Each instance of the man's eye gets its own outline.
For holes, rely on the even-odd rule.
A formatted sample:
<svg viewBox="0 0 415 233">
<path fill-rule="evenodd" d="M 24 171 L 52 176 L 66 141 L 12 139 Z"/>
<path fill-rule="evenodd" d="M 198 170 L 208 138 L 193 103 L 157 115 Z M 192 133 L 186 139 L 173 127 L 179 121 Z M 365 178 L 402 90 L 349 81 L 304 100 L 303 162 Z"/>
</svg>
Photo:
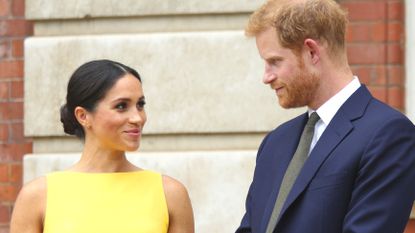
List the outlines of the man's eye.
<svg viewBox="0 0 415 233">
<path fill-rule="evenodd" d="M 272 63 L 274 65 L 278 65 L 280 62 L 280 60 L 273 60 Z"/>
<path fill-rule="evenodd" d="M 127 105 L 126 103 L 120 103 L 116 105 L 115 108 L 119 110 L 123 110 L 126 109 Z"/>
</svg>

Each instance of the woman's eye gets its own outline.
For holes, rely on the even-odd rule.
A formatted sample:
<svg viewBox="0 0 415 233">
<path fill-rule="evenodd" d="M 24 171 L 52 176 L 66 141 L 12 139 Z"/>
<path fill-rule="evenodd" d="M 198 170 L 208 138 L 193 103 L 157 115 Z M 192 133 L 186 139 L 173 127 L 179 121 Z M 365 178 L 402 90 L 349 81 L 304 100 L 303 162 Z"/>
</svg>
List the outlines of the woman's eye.
<svg viewBox="0 0 415 233">
<path fill-rule="evenodd" d="M 144 100 L 140 100 L 137 104 L 138 108 L 144 108 L 144 107 L 146 103 Z"/>
<path fill-rule="evenodd" d="M 127 105 L 126 103 L 120 103 L 118 104 L 114 107 L 118 110 L 122 110 L 126 109 Z"/>
</svg>

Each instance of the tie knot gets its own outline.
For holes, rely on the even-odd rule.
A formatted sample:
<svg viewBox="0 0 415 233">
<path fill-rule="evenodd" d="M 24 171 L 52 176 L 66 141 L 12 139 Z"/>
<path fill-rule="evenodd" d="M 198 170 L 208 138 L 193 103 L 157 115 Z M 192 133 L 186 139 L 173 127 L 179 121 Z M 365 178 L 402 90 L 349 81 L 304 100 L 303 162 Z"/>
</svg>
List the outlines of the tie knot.
<svg viewBox="0 0 415 233">
<path fill-rule="evenodd" d="M 316 123 L 320 118 L 318 114 L 315 112 L 313 112 L 309 117 L 308 121 L 307 122 L 307 126 L 311 126 L 314 127 Z"/>
</svg>

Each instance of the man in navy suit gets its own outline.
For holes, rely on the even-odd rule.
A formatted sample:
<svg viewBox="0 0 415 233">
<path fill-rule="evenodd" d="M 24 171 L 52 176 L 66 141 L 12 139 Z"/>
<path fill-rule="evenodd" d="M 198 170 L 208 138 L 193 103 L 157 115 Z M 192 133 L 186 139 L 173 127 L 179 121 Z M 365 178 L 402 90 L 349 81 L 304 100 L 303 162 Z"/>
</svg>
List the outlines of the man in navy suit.
<svg viewBox="0 0 415 233">
<path fill-rule="evenodd" d="M 367 89 L 352 72 L 348 64 L 345 43 L 345 32 L 347 24 L 347 15 L 334 0 L 269 0 L 262 7 L 252 14 L 246 29 L 246 34 L 255 38 L 259 53 L 265 63 L 264 83 L 269 85 L 275 92 L 280 105 L 285 108 L 308 106 L 307 112 L 279 126 L 265 137 L 258 151 L 254 176 L 246 200 L 246 212 L 236 233 L 263 233 L 267 232 L 280 233 L 400 233 L 404 231 L 415 197 L 415 125 L 402 114 L 374 98 Z M 314 127 L 305 159 L 298 171 L 292 173 L 291 165 L 308 118 L 313 112 L 317 112 L 319 119 Z M 279 209 L 276 204 L 283 192 L 287 193 Z M 291 185 L 286 185 L 285 176 L 295 177 Z"/>
</svg>

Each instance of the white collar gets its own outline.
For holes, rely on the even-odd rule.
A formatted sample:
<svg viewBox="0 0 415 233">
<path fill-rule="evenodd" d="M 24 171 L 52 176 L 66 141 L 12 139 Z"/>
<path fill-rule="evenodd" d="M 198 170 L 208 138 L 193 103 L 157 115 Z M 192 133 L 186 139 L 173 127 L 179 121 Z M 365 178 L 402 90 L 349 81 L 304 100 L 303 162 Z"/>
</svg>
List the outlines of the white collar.
<svg viewBox="0 0 415 233">
<path fill-rule="evenodd" d="M 354 76 L 353 80 L 348 84 L 345 87 L 332 97 L 316 110 L 308 109 L 309 116 L 312 112 L 316 111 L 320 118 L 326 126 L 327 126 L 340 108 L 347 100 L 361 85 L 359 80 L 357 76 Z"/>
</svg>

